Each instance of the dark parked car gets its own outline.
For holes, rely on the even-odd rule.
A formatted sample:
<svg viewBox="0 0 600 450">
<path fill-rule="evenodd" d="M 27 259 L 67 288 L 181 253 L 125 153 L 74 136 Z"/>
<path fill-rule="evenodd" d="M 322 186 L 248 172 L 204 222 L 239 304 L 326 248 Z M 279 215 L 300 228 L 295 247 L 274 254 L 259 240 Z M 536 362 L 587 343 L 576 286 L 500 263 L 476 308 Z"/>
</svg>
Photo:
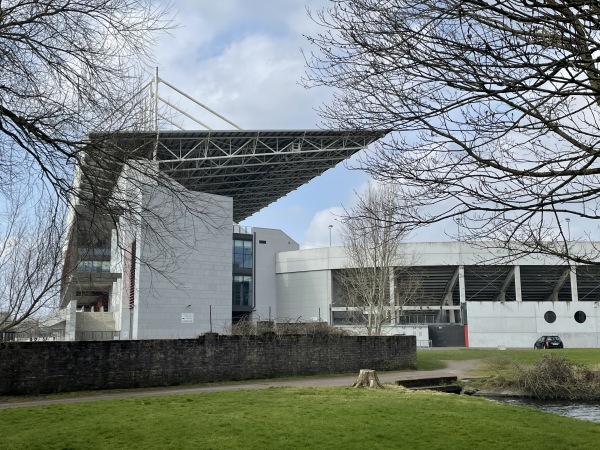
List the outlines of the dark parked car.
<svg viewBox="0 0 600 450">
<path fill-rule="evenodd" d="M 541 349 L 564 348 L 563 343 L 559 336 L 542 336 L 536 341 L 534 345 L 534 349 Z"/>
</svg>

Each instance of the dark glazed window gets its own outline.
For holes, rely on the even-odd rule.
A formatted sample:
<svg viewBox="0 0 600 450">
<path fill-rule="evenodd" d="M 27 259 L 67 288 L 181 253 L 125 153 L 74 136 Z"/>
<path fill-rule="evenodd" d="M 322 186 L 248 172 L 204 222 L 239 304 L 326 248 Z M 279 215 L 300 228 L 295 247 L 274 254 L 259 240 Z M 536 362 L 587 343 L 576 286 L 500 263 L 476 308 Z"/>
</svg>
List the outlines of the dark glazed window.
<svg viewBox="0 0 600 450">
<path fill-rule="evenodd" d="M 252 306 L 252 276 L 234 275 L 233 278 L 232 301 L 233 305 L 240 306 Z"/>
<path fill-rule="evenodd" d="M 544 318 L 547 323 L 554 323 L 556 320 L 556 314 L 552 311 L 548 311 L 544 314 Z"/>
<path fill-rule="evenodd" d="M 252 241 L 240 240 L 233 240 L 233 266 L 237 268 L 245 268 L 252 269 Z"/>
<path fill-rule="evenodd" d="M 577 311 L 574 316 L 576 322 L 580 323 L 584 323 L 586 320 L 586 314 L 582 311 Z"/>
</svg>

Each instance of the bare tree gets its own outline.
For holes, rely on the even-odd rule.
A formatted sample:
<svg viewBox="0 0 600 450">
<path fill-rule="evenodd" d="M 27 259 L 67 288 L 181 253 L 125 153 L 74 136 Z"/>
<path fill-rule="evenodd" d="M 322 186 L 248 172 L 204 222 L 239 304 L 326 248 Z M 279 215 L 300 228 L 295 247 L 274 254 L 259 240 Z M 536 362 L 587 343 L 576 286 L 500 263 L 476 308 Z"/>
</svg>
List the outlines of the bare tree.
<svg viewBox="0 0 600 450">
<path fill-rule="evenodd" d="M 156 33 L 170 26 L 165 9 L 148 0 L 48 0 L 44 1 L 6 0 L 0 4 L 0 154 L 2 161 L 2 183 L 13 183 L 21 171 L 32 171 L 54 189 L 62 201 L 70 201 L 74 166 L 78 164 L 87 176 L 94 176 L 89 164 L 84 164 L 84 157 L 120 163 L 127 161 L 117 152 L 109 152 L 103 144 L 92 149 L 84 137 L 93 129 L 106 129 L 106 117 L 140 87 L 141 71 L 150 58 L 149 49 Z M 122 116 L 120 123 L 111 123 L 114 131 L 140 126 L 139 118 Z"/>
<path fill-rule="evenodd" d="M 33 192 L 30 186 L 17 186 L 7 195 L 2 195 L 0 205 L 2 205 L 0 225 L 0 332 L 15 329 L 25 330 L 34 326 L 37 313 L 42 312 L 47 313 L 57 305 L 62 278 L 63 246 L 66 229 L 64 221 L 64 206 L 53 201 L 48 201 L 48 192 Z"/>
<path fill-rule="evenodd" d="M 116 224 L 126 204 L 116 205 L 110 195 L 124 167 L 141 167 L 130 162 L 151 156 L 157 133 L 139 133 L 153 128 L 143 107 L 124 109 L 124 105 L 140 90 L 144 69 L 151 58 L 150 50 L 156 34 L 170 28 L 169 6 L 160 6 L 149 0 L 42 0 L 38 1 L 2 0 L 0 4 L 0 189 L 3 220 L 0 276 L 2 287 L 0 302 L 0 330 L 21 324 L 56 301 L 60 285 L 87 255 L 74 252 L 75 243 L 82 250 L 96 247 L 99 240 L 110 237 L 109 223 Z M 116 137 L 126 132 L 145 137 L 142 143 L 115 145 Z M 164 185 L 166 177 L 157 174 L 152 181 L 153 185 Z M 73 243 L 74 234 L 78 234 L 79 242 Z"/>
<path fill-rule="evenodd" d="M 345 306 L 351 322 L 365 327 L 367 335 L 380 335 L 384 324 L 394 323 L 404 304 L 414 297 L 418 284 L 409 277 L 403 277 L 409 281 L 395 289 L 396 270 L 406 270 L 401 267 L 411 264 L 402 252 L 402 244 L 406 231 L 402 224 L 392 221 L 398 207 L 396 190 L 393 185 L 377 185 L 370 184 L 359 198 L 358 204 L 347 212 L 343 220 L 342 237 L 346 267 L 334 273 L 336 285 L 336 306 Z"/>
<path fill-rule="evenodd" d="M 389 218 L 390 222 L 401 221 L 411 228 L 453 219 L 460 224 L 460 238 L 474 242 L 484 240 L 509 250 L 511 256 L 534 252 L 553 255 L 581 263 L 599 263 L 600 248 L 574 245 L 571 241 L 595 238 L 600 217 L 600 59 L 600 8 L 594 0 L 332 0 L 330 8 L 311 14 L 324 30 L 309 38 L 314 52 L 307 57 L 309 70 L 304 82 L 309 86 L 329 86 L 337 89 L 333 102 L 320 110 L 326 124 L 348 128 L 389 129 L 397 131 L 373 153 L 364 159 L 362 166 L 376 179 L 399 184 L 401 198 L 415 207 L 397 212 L 403 217 Z M 581 230 L 569 236 L 567 217 Z"/>
</svg>

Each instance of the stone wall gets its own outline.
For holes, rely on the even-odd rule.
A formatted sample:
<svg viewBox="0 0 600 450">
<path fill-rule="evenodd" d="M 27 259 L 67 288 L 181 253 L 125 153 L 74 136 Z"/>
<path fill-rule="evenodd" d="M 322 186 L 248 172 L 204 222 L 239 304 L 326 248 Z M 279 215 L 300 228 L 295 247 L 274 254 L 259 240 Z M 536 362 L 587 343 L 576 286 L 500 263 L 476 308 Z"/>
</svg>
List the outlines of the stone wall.
<svg viewBox="0 0 600 450">
<path fill-rule="evenodd" d="M 389 370 L 416 368 L 416 341 L 414 336 L 367 337 L 363 336 L 281 336 L 269 335 L 254 337 L 207 335 L 196 339 L 83 342 L 16 342 L 0 343 L 0 395 L 16 395 L 85 390 L 145 387 L 290 376 L 356 372 L 360 369 Z"/>
</svg>

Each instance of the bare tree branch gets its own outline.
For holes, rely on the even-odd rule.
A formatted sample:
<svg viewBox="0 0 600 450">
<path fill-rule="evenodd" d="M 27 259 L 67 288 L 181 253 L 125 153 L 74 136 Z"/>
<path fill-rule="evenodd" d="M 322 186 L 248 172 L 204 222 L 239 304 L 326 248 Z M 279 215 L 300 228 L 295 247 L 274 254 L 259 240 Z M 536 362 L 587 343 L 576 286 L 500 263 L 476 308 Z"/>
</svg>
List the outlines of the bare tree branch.
<svg viewBox="0 0 600 450">
<path fill-rule="evenodd" d="M 139 108 L 129 115 L 122 111 L 122 104 L 140 89 L 144 69 L 151 60 L 151 48 L 157 33 L 167 31 L 172 25 L 168 6 L 161 6 L 149 0 L 0 0 L 0 205 L 3 217 L 0 256 L 0 330 L 22 325 L 39 311 L 56 304 L 61 286 L 88 256 L 85 249 L 97 252 L 99 244 L 110 235 L 126 205 L 115 205 L 111 193 L 122 170 L 149 156 L 127 146 L 115 147 L 114 134 L 148 129 L 147 118 Z M 120 111 L 119 120 L 107 126 L 105 118 L 115 111 Z M 103 130 L 103 139 L 89 139 L 90 132 Z M 152 182 L 159 185 L 166 177 L 157 177 Z"/>
<path fill-rule="evenodd" d="M 328 126 L 396 130 L 392 138 L 363 160 L 361 166 L 376 179 L 399 184 L 401 198 L 414 207 L 392 220 L 413 228 L 447 220 L 461 220 L 461 238 L 473 242 L 492 241 L 509 250 L 513 256 L 528 252 L 550 254 L 581 263 L 598 263 L 600 248 L 584 253 L 574 252 L 569 239 L 594 239 L 600 217 L 600 75 L 600 10 L 596 3 L 583 0 L 423 0 L 333 0 L 330 8 L 310 14 L 322 27 L 322 33 L 309 37 L 313 52 L 307 56 L 308 72 L 304 81 L 307 86 L 329 86 L 337 89 L 333 103 L 322 106 L 321 113 Z M 568 216 L 584 230 L 570 238 L 563 223 Z"/>
<path fill-rule="evenodd" d="M 17 327 L 22 330 L 32 327 L 36 323 L 32 320 L 38 312 L 49 312 L 58 305 L 63 257 L 63 246 L 66 229 L 64 221 L 64 205 L 51 200 L 52 196 L 47 192 L 37 192 L 29 186 L 17 186 L 7 195 L 3 195 L 0 202 L 2 206 L 0 232 L 0 332 Z"/>
<path fill-rule="evenodd" d="M 149 50 L 156 34 L 169 28 L 168 8 L 159 7 L 147 0 L 51 0 L 34 2 L 22 0 L 4 0 L 0 6 L 0 154 L 3 160 L 8 155 L 10 163 L 2 165 L 2 182 L 23 165 L 34 161 L 38 173 L 56 192 L 63 201 L 70 201 L 74 165 L 83 163 L 83 155 L 94 153 L 96 159 L 103 157 L 115 160 L 116 155 L 107 153 L 101 145 L 93 149 L 82 138 L 101 123 L 108 113 L 119 108 L 128 97 L 139 88 L 143 69 L 150 60 Z M 129 126 L 140 127 L 139 121 L 129 121 Z"/>
<path fill-rule="evenodd" d="M 400 267 L 410 265 L 411 261 L 407 261 L 408 255 L 402 255 L 402 242 L 406 234 L 405 227 L 393 220 L 398 208 L 396 188 L 392 185 L 382 185 L 376 186 L 371 184 L 360 197 L 358 204 L 347 212 L 343 220 L 342 237 L 346 267 L 333 273 L 337 294 L 334 306 L 345 307 L 349 322 L 360 326 L 364 326 L 368 335 L 381 335 L 384 324 L 392 324 L 401 314 L 403 305 L 413 297 L 419 285 L 414 278 L 404 275 L 402 284 L 392 293 L 391 287 L 396 284 L 396 277 Z"/>
</svg>

